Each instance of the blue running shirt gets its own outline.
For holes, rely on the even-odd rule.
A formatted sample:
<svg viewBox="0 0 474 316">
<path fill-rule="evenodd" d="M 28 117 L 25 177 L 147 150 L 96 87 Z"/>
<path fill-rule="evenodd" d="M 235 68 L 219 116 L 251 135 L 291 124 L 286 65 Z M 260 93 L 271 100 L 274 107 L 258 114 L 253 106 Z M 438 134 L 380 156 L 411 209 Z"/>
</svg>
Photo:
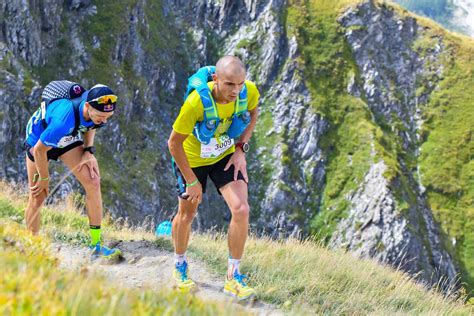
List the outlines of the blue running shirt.
<svg viewBox="0 0 474 316">
<path fill-rule="evenodd" d="M 42 126 L 41 119 L 41 108 L 38 109 L 32 116 L 28 122 L 26 130 L 26 137 L 28 145 L 34 147 L 39 139 L 47 146 L 51 146 L 57 148 L 62 148 L 82 139 L 80 132 L 75 136 L 70 135 L 73 133 L 75 125 L 75 118 L 73 104 L 69 99 L 60 99 L 50 103 L 47 107 L 45 119 L 48 125 L 46 129 Z M 79 107 L 79 114 L 80 120 L 79 131 L 85 131 L 94 126 L 93 121 L 87 121 L 84 119 L 83 112 L 85 101 L 82 101 Z"/>
</svg>

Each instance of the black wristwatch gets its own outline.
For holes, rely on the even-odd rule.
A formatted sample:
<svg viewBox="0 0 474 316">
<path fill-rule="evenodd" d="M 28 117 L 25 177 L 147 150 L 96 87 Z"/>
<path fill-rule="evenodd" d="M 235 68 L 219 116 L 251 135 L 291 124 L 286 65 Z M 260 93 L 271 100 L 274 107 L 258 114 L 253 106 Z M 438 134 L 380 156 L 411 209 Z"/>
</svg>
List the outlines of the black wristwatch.
<svg viewBox="0 0 474 316">
<path fill-rule="evenodd" d="M 87 152 L 85 151 L 89 152 L 94 155 L 96 151 L 95 147 L 93 146 L 88 146 L 90 147 L 85 147 L 83 150 L 83 152 Z"/>
<path fill-rule="evenodd" d="M 247 153 L 248 152 L 250 148 L 249 143 L 247 143 L 239 142 L 238 144 L 237 142 L 235 146 L 241 148 L 244 153 Z"/>
</svg>

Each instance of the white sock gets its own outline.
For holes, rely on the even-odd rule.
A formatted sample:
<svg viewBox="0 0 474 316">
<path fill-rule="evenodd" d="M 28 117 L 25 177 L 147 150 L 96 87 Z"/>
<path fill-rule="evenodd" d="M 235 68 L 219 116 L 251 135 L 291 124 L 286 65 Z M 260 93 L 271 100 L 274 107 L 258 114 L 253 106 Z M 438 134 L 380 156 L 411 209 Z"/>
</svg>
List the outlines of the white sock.
<svg viewBox="0 0 474 316">
<path fill-rule="evenodd" d="M 235 259 L 229 258 L 228 261 L 228 275 L 229 279 L 233 278 L 233 276 L 236 271 L 239 272 L 239 267 L 241 260 L 242 259 Z"/>
<path fill-rule="evenodd" d="M 179 264 L 179 265 L 183 264 L 186 260 L 186 255 L 184 252 L 183 254 L 179 254 L 175 253 L 175 264 Z"/>
</svg>

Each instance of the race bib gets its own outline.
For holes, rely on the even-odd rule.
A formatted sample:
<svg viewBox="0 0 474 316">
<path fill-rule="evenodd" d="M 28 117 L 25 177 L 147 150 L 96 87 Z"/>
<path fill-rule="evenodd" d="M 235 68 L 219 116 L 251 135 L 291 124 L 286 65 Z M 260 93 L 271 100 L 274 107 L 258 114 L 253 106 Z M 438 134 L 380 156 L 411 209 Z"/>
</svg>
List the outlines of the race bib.
<svg viewBox="0 0 474 316">
<path fill-rule="evenodd" d="M 221 155 L 234 144 L 234 140 L 230 138 L 226 135 L 221 135 L 218 140 L 217 138 L 212 138 L 209 143 L 210 144 L 204 145 L 206 144 L 201 144 L 201 158 L 215 158 L 220 156 Z"/>
<path fill-rule="evenodd" d="M 71 135 L 62 137 L 59 141 L 57 145 L 58 148 L 63 148 L 77 141 L 81 141 L 81 137 L 78 133 L 78 135 L 74 136 Z"/>
</svg>

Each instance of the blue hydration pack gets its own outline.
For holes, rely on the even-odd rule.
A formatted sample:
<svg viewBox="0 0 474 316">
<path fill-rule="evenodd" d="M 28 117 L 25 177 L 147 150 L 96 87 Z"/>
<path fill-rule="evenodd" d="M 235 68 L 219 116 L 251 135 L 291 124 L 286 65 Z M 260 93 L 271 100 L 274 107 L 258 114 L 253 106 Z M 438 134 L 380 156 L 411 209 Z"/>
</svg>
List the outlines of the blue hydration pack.
<svg viewBox="0 0 474 316">
<path fill-rule="evenodd" d="M 216 105 L 211 92 L 207 84 L 208 82 L 213 80 L 212 76 L 215 72 L 215 66 L 206 66 L 201 68 L 194 74 L 188 78 L 188 84 L 184 99 L 185 100 L 192 91 L 196 90 L 200 96 L 204 109 L 204 120 L 196 123 L 193 133 L 196 138 L 203 144 L 209 144 L 210 140 L 214 137 L 217 128 L 220 122 Z M 227 131 L 227 135 L 231 138 L 238 138 L 248 126 L 250 122 L 250 114 L 248 110 L 247 93 L 246 85 L 244 85 L 235 103 L 234 112 L 231 124 Z"/>
</svg>

